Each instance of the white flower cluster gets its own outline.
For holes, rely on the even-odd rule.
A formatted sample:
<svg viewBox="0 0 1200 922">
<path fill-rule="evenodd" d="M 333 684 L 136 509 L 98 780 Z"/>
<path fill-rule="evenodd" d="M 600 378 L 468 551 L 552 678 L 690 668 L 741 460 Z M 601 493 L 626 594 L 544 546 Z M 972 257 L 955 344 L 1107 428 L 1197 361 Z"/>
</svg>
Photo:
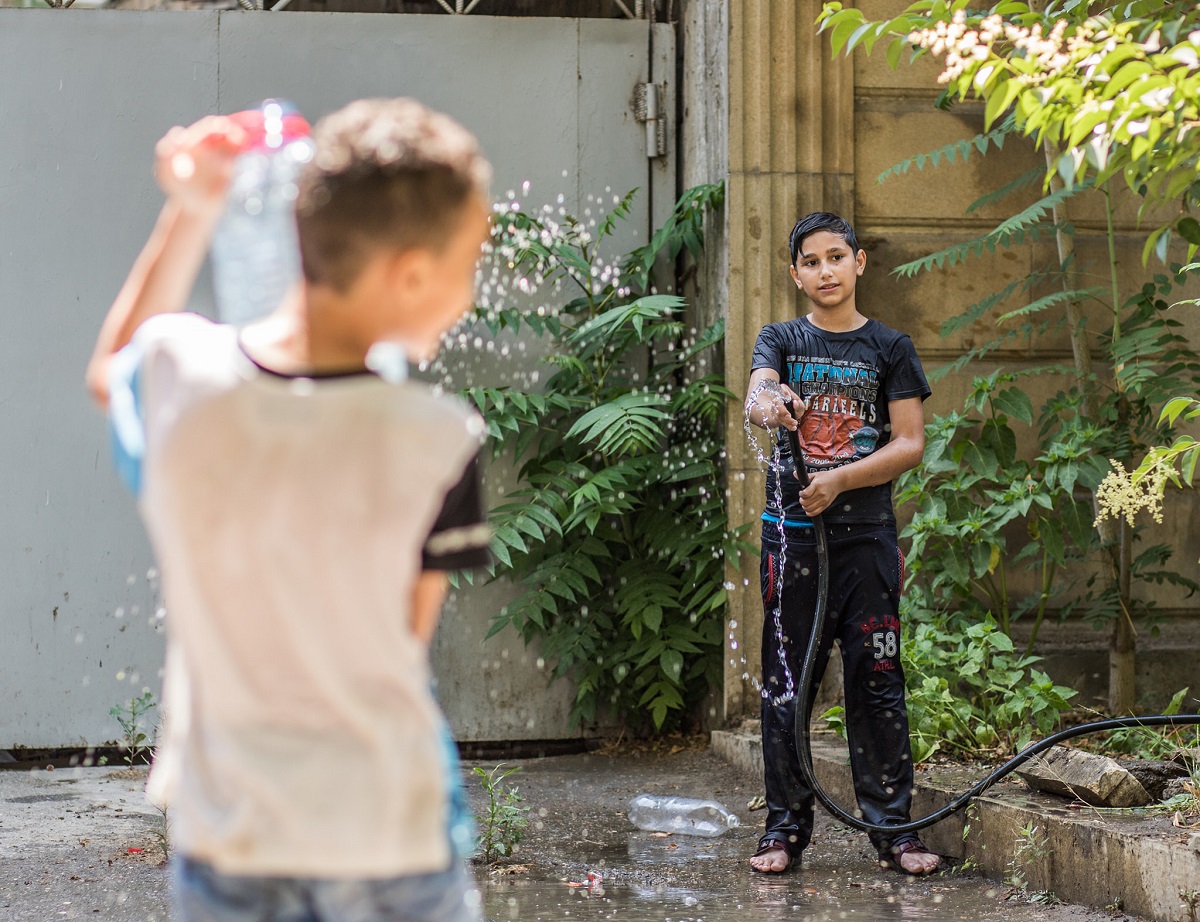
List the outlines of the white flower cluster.
<svg viewBox="0 0 1200 922">
<path fill-rule="evenodd" d="M 1119 461 L 1109 460 L 1113 470 L 1107 474 L 1097 489 L 1095 495 L 1099 511 L 1095 524 L 1107 518 L 1117 519 L 1123 517 L 1129 525 L 1133 525 L 1136 514 L 1143 509 L 1150 513 L 1155 522 L 1163 522 L 1162 507 L 1169 467 L 1161 464 L 1152 468 L 1142 477 L 1135 480 Z"/>
<path fill-rule="evenodd" d="M 989 59 L 995 42 L 1003 38 L 1023 54 L 1025 59 L 1037 61 L 1038 73 L 1023 75 L 1019 78 L 1028 83 L 1039 83 L 1058 73 L 1070 62 L 1070 56 L 1084 44 L 1089 36 L 1082 29 L 1066 39 L 1067 20 L 1058 20 L 1048 35 L 1044 35 L 1042 24 L 1035 24 L 1030 28 L 1004 22 L 1000 16 L 992 15 L 981 21 L 978 28 L 969 28 L 965 12 L 959 10 L 950 23 L 938 22 L 934 27 L 915 31 L 908 36 L 909 42 L 945 58 L 945 69 L 938 79 L 939 83 L 946 84 L 958 79 L 972 63 L 980 63 Z"/>
</svg>

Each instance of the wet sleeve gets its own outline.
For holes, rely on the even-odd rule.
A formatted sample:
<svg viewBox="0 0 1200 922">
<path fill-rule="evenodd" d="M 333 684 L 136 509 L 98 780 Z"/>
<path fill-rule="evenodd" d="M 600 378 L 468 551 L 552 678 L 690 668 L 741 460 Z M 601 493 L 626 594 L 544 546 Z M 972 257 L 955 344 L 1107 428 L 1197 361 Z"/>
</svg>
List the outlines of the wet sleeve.
<svg viewBox="0 0 1200 922">
<path fill-rule="evenodd" d="M 888 401 L 918 397 L 923 401 L 931 395 L 931 390 L 911 338 L 906 335 L 901 335 L 894 344 L 884 387 L 884 397 Z"/>
<path fill-rule="evenodd" d="M 483 507 L 478 454 L 468 464 L 457 484 L 447 493 L 440 512 L 425 542 L 422 553 L 422 570 L 450 571 L 487 567 L 491 561 L 489 549 L 491 534 Z"/>
<path fill-rule="evenodd" d="M 775 325 L 769 324 L 761 330 L 756 341 L 752 357 L 751 372 L 761 368 L 774 369 L 779 373 L 782 381 L 784 370 L 784 362 L 782 345 L 778 331 Z"/>
<path fill-rule="evenodd" d="M 112 461 L 121 480 L 135 496 L 140 495 L 146 443 L 145 427 L 141 391 L 141 382 L 144 351 L 140 340 L 136 338 L 114 355 L 109 364 L 109 389 L 108 418 Z"/>
<path fill-rule="evenodd" d="M 217 330 L 216 325 L 206 318 L 187 312 L 154 315 L 139 326 L 128 344 L 113 356 L 108 369 L 109 398 L 108 419 L 113 462 L 120 479 L 135 496 L 141 493 L 143 467 L 148 444 L 147 425 L 153 426 L 154 412 L 147 404 L 163 400 L 165 387 L 162 375 L 155 376 L 151 370 L 159 356 L 181 344 L 195 343 L 198 334 Z"/>
</svg>

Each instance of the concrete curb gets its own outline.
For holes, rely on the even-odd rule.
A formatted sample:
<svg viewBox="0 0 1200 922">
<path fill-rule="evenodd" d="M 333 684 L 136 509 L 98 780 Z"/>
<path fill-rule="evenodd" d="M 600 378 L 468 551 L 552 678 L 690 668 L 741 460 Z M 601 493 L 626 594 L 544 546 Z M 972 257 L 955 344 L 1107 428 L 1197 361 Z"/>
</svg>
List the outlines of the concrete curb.
<svg viewBox="0 0 1200 922">
<path fill-rule="evenodd" d="M 1098 908 L 1115 908 L 1160 922 L 1177 922 L 1190 916 L 1183 894 L 1200 897 L 1200 833 L 1173 828 L 1164 817 L 1065 808 L 1066 800 L 1030 791 L 1022 782 L 1000 784 L 968 809 L 922 832 L 922 839 L 937 853 L 973 864 L 986 876 L 1002 883 L 1016 861 L 1031 891 L 1050 891 L 1061 900 Z M 817 776 L 833 798 L 846 806 L 854 804 L 846 744 L 830 734 L 814 734 L 812 749 Z M 712 748 L 719 756 L 757 778 L 762 778 L 763 758 L 757 722 L 747 721 L 741 729 L 712 732 Z M 913 806 L 913 817 L 926 815 L 944 805 L 976 779 L 962 772 L 919 771 Z M 1027 824 L 1036 826 L 1035 845 L 1014 857 Z"/>
</svg>

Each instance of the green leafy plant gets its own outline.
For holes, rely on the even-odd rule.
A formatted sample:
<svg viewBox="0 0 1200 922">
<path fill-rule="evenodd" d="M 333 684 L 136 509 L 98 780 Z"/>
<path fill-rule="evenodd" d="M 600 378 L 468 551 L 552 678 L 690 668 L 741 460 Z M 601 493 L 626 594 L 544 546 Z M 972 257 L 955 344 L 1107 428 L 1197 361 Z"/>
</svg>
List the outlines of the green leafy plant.
<svg viewBox="0 0 1200 922">
<path fill-rule="evenodd" d="M 721 484 L 723 451 L 722 413 L 731 395 L 712 366 L 724 324 L 689 331 L 681 297 L 655 293 L 651 281 L 656 258 L 699 253 L 704 214 L 722 203 L 723 186 L 708 184 L 685 192 L 662 230 L 614 265 L 602 255 L 632 202 L 632 192 L 593 228 L 580 221 L 507 211 L 498 221 L 494 249 L 502 263 L 521 276 L 515 286 L 547 288 L 572 294 L 556 309 L 480 308 L 477 317 L 496 335 L 504 331 L 532 334 L 552 373 L 541 391 L 511 387 L 472 387 L 465 392 L 484 415 L 494 455 L 514 460 L 520 485 L 493 512 L 495 574 L 520 588 L 518 596 L 495 616 L 489 636 L 511 624 L 527 643 L 537 640 L 553 680 L 567 676 L 577 684 L 572 719 L 592 720 L 603 707 L 628 723 L 661 729 L 677 722 L 721 680 L 720 662 L 726 594 L 723 584 L 726 560 L 744 546 L 740 531 L 729 529 Z"/>
<path fill-rule="evenodd" d="M 157 702 L 150 690 L 145 690 L 141 695 L 130 699 L 126 704 L 112 707 L 109 711 L 110 716 L 116 719 L 123 733 L 123 737 L 118 741 L 118 745 L 125 754 L 126 764 L 131 767 L 135 764 L 149 764 L 152 748 L 148 725 L 144 723 L 146 714 L 157 706 Z"/>
<path fill-rule="evenodd" d="M 962 860 L 945 873 L 968 873 L 979 869 L 980 865 L 974 856 L 967 854 L 971 831 L 975 822 L 978 818 L 978 807 L 976 803 L 969 803 L 964 812 L 964 821 L 961 836 L 964 856 Z M 986 849 L 984 844 L 981 848 Z"/>
<path fill-rule="evenodd" d="M 1079 748 L 1100 754 L 1114 756 L 1134 756 L 1140 759 L 1151 760 L 1169 759 L 1181 750 L 1200 746 L 1200 729 L 1193 727 L 1138 727 L 1114 731 L 1100 736 L 1080 738 L 1076 744 Z M 1190 693 L 1190 688 L 1184 688 L 1174 694 L 1171 700 L 1161 713 L 1169 716 L 1181 713 Z M 1200 766 L 1189 766 L 1193 770 L 1200 769 Z"/>
<path fill-rule="evenodd" d="M 1009 752 L 1027 745 L 1035 733 L 1044 734 L 1053 730 L 1076 692 L 1053 682 L 1049 676 L 1035 667 L 1041 658 L 1016 652 L 1012 641 L 989 615 L 976 623 L 968 613 L 955 617 L 922 616 L 911 609 L 905 614 L 911 627 L 901 649 L 908 684 L 907 699 L 914 761 L 923 761 L 939 751 L 958 758 L 974 758 L 991 753 Z"/>
<path fill-rule="evenodd" d="M 975 621 L 990 613 L 1002 633 L 1010 636 L 1014 620 L 1025 615 L 1035 618 L 1025 653 L 1031 654 L 1063 568 L 1091 544 L 1092 510 L 1074 496 L 1079 483 L 1098 484 L 1107 467 L 1092 451 L 1098 433 L 1061 410 L 1070 409 L 1069 396 L 1061 395 L 1042 416 L 1042 431 L 1053 434 L 1036 457 L 1028 460 L 1018 454 L 1018 429 L 1033 427 L 1034 409 L 1019 381 L 1034 372 L 997 372 L 975 379 L 962 411 L 936 417 L 927 430 L 927 445 L 922 465 L 901 480 L 897 501 L 920 504 L 902 535 L 912 541 L 908 562 L 914 578 L 911 588 L 926 611 L 969 611 Z M 1039 575 L 1037 592 L 1028 598 L 1015 598 L 1009 587 L 1009 572 L 1012 567 L 1034 568 Z"/>
<path fill-rule="evenodd" d="M 1200 453 L 1200 441 L 1183 433 L 1170 444 L 1152 447 L 1134 471 L 1127 471 L 1118 463 L 1100 485 L 1101 517 L 1123 518 L 1132 526 L 1138 511 L 1146 510 L 1156 521 L 1161 521 L 1167 482 L 1181 487 L 1192 483 Z M 1200 400 L 1180 396 L 1169 401 L 1160 413 L 1159 425 L 1172 426 L 1181 418 L 1190 422 L 1200 418 Z"/>
<path fill-rule="evenodd" d="M 487 797 L 484 813 L 476 819 L 480 830 L 478 837 L 476 861 L 490 865 L 513 855 L 528 825 L 528 809 L 516 787 L 504 782 L 507 778 L 520 770 L 520 765 L 503 771 L 502 763 L 489 770 L 478 767 L 473 768 Z"/>
</svg>

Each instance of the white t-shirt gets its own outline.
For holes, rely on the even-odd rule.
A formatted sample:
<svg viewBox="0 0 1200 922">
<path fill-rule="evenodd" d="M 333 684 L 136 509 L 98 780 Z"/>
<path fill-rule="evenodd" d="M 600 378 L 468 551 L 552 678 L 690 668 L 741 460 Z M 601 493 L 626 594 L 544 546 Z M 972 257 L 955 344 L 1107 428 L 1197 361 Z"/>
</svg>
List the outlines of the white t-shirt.
<svg viewBox="0 0 1200 922">
<path fill-rule="evenodd" d="M 477 455 L 482 429 L 478 417 L 457 400 L 437 396 L 419 383 L 391 384 L 369 374 L 315 379 L 284 379 L 255 366 L 239 348 L 235 331 L 191 314 L 157 316 L 142 326 L 131 345 L 135 400 L 144 429 L 141 508 L 162 572 L 168 627 L 164 736 L 150 777 L 150 797 L 171 804 L 172 834 L 177 850 L 227 873 L 332 877 L 376 877 L 437 871 L 449 865 L 446 774 L 425 646 L 409 630 L 411 589 L 429 555 L 476 551 L 487 544 L 486 526 L 477 521 L 446 523 L 445 500 Z"/>
</svg>

